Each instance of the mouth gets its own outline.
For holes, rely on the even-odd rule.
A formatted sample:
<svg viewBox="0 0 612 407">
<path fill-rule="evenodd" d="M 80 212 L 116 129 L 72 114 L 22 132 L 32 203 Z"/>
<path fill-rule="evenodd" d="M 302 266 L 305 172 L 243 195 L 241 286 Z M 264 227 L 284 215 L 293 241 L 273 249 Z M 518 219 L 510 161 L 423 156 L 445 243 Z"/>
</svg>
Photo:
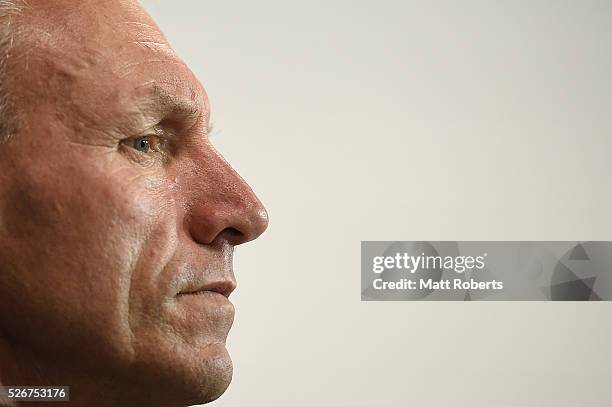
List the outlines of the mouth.
<svg viewBox="0 0 612 407">
<path fill-rule="evenodd" d="M 200 287 L 193 288 L 189 288 L 185 290 L 178 293 L 176 297 L 187 296 L 192 296 L 207 295 L 211 293 L 217 293 L 224 296 L 224 297 L 229 298 L 230 294 L 236 289 L 236 282 L 232 280 L 224 280 L 222 281 L 213 282 L 205 284 Z"/>
<path fill-rule="evenodd" d="M 192 336 L 200 338 L 208 343 L 213 342 L 224 343 L 233 323 L 235 312 L 234 306 L 228 298 L 237 285 L 233 279 L 202 283 L 192 280 L 191 285 L 187 285 L 179 292 L 175 294 L 174 301 L 170 302 L 168 310 L 171 315 L 168 319 L 178 332 L 190 337 Z"/>
</svg>

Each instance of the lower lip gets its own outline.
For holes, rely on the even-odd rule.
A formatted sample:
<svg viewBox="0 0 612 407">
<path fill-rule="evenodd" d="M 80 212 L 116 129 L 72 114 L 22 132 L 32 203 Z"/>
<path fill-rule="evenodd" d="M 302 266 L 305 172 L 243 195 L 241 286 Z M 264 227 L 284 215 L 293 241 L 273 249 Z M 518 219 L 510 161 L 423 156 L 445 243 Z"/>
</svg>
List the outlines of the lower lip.
<svg viewBox="0 0 612 407">
<path fill-rule="evenodd" d="M 216 304 L 219 306 L 229 306 L 233 308 L 232 304 L 228 298 L 221 294 L 213 291 L 196 291 L 198 292 L 182 293 L 177 294 L 177 300 L 182 302 L 195 303 L 203 303 Z"/>
<path fill-rule="evenodd" d="M 187 335 L 205 336 L 207 342 L 213 342 L 224 343 L 234 320 L 235 308 L 228 298 L 219 293 L 211 291 L 199 291 L 191 293 L 180 293 L 176 295 L 174 303 L 176 306 L 170 309 L 177 331 L 182 332 Z"/>
</svg>

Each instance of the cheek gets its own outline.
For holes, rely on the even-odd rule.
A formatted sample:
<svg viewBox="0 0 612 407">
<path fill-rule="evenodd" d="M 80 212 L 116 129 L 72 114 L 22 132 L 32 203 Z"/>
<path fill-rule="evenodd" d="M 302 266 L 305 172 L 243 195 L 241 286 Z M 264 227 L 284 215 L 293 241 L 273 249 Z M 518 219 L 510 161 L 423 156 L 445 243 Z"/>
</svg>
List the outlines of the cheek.
<svg viewBox="0 0 612 407">
<path fill-rule="evenodd" d="M 153 177 L 129 177 L 126 171 L 106 170 L 102 167 L 86 165 L 87 161 L 84 156 L 79 166 L 66 165 L 52 170 L 25 165 L 18 180 L 2 196 L 0 243 L 0 309 L 15 310 L 0 319 L 20 341 L 34 341 L 38 338 L 44 338 L 44 343 L 32 344 L 48 349 L 71 351 L 76 345 L 96 349 L 103 354 L 130 353 L 129 298 L 133 271 L 154 231 L 158 230 L 160 220 L 167 220 L 170 203 L 162 193 L 162 181 L 155 182 Z"/>
</svg>

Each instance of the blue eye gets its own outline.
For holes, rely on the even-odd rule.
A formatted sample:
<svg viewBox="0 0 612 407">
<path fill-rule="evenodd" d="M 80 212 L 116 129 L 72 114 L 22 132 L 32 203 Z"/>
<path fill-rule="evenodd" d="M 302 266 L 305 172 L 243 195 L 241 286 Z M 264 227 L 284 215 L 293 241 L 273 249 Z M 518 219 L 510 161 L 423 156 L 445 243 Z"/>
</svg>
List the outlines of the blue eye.
<svg viewBox="0 0 612 407">
<path fill-rule="evenodd" d="M 145 136 L 144 137 L 140 137 L 133 140 L 133 148 L 137 150 L 142 152 L 147 153 L 150 151 L 150 142 L 149 137 Z"/>
</svg>

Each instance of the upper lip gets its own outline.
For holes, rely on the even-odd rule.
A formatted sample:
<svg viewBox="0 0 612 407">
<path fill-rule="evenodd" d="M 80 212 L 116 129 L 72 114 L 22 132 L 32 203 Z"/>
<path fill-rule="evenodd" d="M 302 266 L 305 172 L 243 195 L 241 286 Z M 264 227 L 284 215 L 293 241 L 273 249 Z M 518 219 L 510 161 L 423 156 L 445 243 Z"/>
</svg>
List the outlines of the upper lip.
<svg viewBox="0 0 612 407">
<path fill-rule="evenodd" d="M 235 290 L 237 285 L 234 280 L 220 280 L 222 281 L 208 282 L 203 284 L 192 288 L 188 288 L 178 293 L 178 295 L 194 294 L 199 292 L 208 291 L 215 292 L 227 297 Z"/>
</svg>

